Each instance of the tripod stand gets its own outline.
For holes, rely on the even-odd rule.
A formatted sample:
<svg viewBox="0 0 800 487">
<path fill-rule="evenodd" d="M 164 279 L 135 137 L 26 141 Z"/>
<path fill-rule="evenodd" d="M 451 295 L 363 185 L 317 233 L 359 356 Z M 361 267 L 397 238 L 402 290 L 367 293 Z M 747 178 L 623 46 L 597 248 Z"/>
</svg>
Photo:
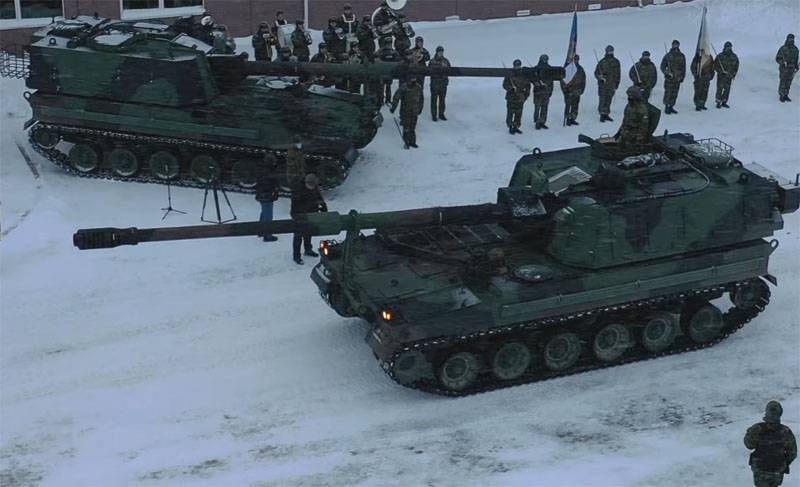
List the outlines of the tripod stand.
<svg viewBox="0 0 800 487">
<path fill-rule="evenodd" d="M 227 194 L 224 189 L 220 187 L 219 181 L 215 179 L 214 181 L 210 181 L 206 184 L 201 216 L 201 221 L 211 223 L 217 223 L 219 224 L 226 223 L 237 220 L 237 217 L 233 209 Z M 216 221 L 205 219 L 205 213 L 209 191 L 210 189 L 212 191 L 216 213 Z M 232 218 L 226 220 L 222 220 L 219 201 L 219 192 L 221 192 L 232 216 Z"/>
<path fill-rule="evenodd" d="M 171 198 L 171 186 L 169 180 L 167 180 L 168 204 L 168 206 L 160 209 L 165 212 L 162 217 L 162 221 L 172 212 L 183 214 L 186 214 L 186 212 L 179 210 L 173 208 Z"/>
</svg>

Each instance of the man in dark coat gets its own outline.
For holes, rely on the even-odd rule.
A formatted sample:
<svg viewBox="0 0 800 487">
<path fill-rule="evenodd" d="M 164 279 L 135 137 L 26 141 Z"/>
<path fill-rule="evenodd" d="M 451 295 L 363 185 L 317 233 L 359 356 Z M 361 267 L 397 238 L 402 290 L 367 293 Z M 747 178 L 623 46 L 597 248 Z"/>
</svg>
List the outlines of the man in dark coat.
<svg viewBox="0 0 800 487">
<path fill-rule="evenodd" d="M 263 163 L 257 166 L 255 194 L 255 199 L 260 203 L 261 207 L 260 222 L 271 222 L 273 219 L 273 204 L 278 198 L 277 164 L 276 159 L 272 154 L 266 154 Z M 264 242 L 273 242 L 279 239 L 271 234 L 266 234 L 262 236 Z"/>
<path fill-rule="evenodd" d="M 779 66 L 779 86 L 778 91 L 781 102 L 792 102 L 788 95 L 795 74 L 800 68 L 798 61 L 798 49 L 795 45 L 795 38 L 794 34 L 788 34 L 784 45 L 779 48 L 775 59 Z"/>
<path fill-rule="evenodd" d="M 418 148 L 416 141 L 416 127 L 419 114 L 419 105 L 422 94 L 422 90 L 418 82 L 416 77 L 409 77 L 400 87 L 393 96 L 390 110 L 393 114 L 400 103 L 400 122 L 403 128 L 403 139 L 405 143 L 405 148 Z"/>
<path fill-rule="evenodd" d="M 392 48 L 392 41 L 391 37 L 381 37 L 379 41 L 381 47 L 376 56 L 376 63 L 399 63 L 401 58 L 398 52 Z M 385 103 L 391 103 L 392 97 L 392 89 L 393 79 L 388 79 L 384 81 L 379 81 L 380 85 L 377 95 L 377 100 L 379 107 Z"/>
<path fill-rule="evenodd" d="M 716 72 L 717 82 L 716 94 L 715 98 L 716 102 L 716 108 L 730 108 L 727 102 L 729 98 L 732 82 L 738 73 L 739 65 L 739 61 L 738 56 L 732 51 L 732 42 L 726 41 L 723 50 L 715 59 L 714 66 Z"/>
<path fill-rule="evenodd" d="M 605 57 L 599 61 L 593 74 L 597 80 L 599 100 L 598 109 L 601 122 L 614 121 L 610 116 L 610 109 L 613 97 L 621 79 L 621 72 L 619 60 L 614 55 L 614 46 L 608 45 L 605 50 Z"/>
<path fill-rule="evenodd" d="M 320 192 L 316 175 L 312 174 L 308 174 L 302 183 L 295 185 L 292 189 L 291 205 L 290 214 L 293 219 L 297 220 L 300 215 L 311 213 L 323 212 L 327 212 L 327 206 Z M 300 251 L 301 241 L 304 249 L 304 255 L 317 258 L 319 254 L 314 251 L 312 246 L 311 235 L 304 233 L 295 233 L 293 237 L 293 258 L 294 262 L 300 265 L 304 264 Z"/>
<path fill-rule="evenodd" d="M 310 57 L 310 51 L 308 46 L 311 44 L 310 36 L 308 36 L 304 29 L 304 20 L 295 20 L 296 27 L 291 36 L 291 38 L 293 49 L 293 54 L 299 62 L 308 62 Z"/>
<path fill-rule="evenodd" d="M 561 88 L 564 96 L 565 104 L 565 123 L 567 126 L 578 125 L 577 119 L 579 108 L 580 98 L 585 89 L 586 81 L 586 75 L 584 69 L 579 63 L 580 55 L 574 54 L 574 61 L 577 71 L 568 83 L 561 81 Z"/>
<path fill-rule="evenodd" d="M 372 26 L 370 15 L 365 15 L 358 26 L 356 34 L 358 40 L 359 48 L 367 63 L 373 62 L 374 56 L 376 51 L 375 40 L 375 32 Z"/>
<path fill-rule="evenodd" d="M 651 61 L 649 51 L 643 51 L 641 58 L 629 69 L 629 77 L 633 84 L 640 89 L 645 102 L 648 101 L 652 90 L 657 82 L 657 70 L 655 65 Z"/>
<path fill-rule="evenodd" d="M 782 484 L 783 476 L 790 472 L 789 466 L 797 456 L 796 440 L 791 429 L 779 422 L 783 411 L 781 404 L 776 401 L 769 401 L 766 407 L 764 421 L 753 425 L 748 429 L 744 438 L 744 443 L 747 449 L 754 450 L 751 454 L 749 463 L 753 474 L 755 487 L 776 487 Z"/>
<path fill-rule="evenodd" d="M 328 28 L 323 33 L 323 39 L 326 44 L 331 55 L 335 58 L 336 62 L 342 62 L 346 56 L 346 43 L 344 34 L 337 24 L 336 18 L 331 17 L 328 22 Z"/>
<path fill-rule="evenodd" d="M 546 125 L 547 116 L 550 97 L 552 96 L 554 86 L 552 80 L 539 79 L 533 82 L 534 121 L 536 130 L 543 129 L 549 129 Z M 545 54 L 540 56 L 536 69 L 549 70 L 549 57 Z"/>
<path fill-rule="evenodd" d="M 445 101 L 449 82 L 449 78 L 445 76 L 432 75 L 430 80 L 431 110 L 432 120 L 436 121 L 439 119 L 446 121 L 445 111 L 446 105 Z M 444 56 L 444 50 L 443 46 L 437 46 L 434 57 L 429 63 L 430 67 L 450 68 L 450 61 Z"/>
<path fill-rule="evenodd" d="M 252 44 L 254 51 L 255 60 L 267 62 L 271 61 L 272 57 L 272 46 L 277 44 L 277 40 L 270 30 L 268 22 L 264 21 L 260 23 L 259 28 L 252 38 Z"/>
<path fill-rule="evenodd" d="M 684 81 L 686 70 L 686 61 L 685 56 L 680 50 L 680 44 L 678 40 L 673 40 L 671 49 L 665 55 L 662 59 L 660 66 L 660 70 L 664 76 L 664 93 L 663 102 L 665 106 L 664 114 L 678 114 L 674 109 L 681 83 Z"/>
<path fill-rule="evenodd" d="M 625 154 L 640 154 L 645 151 L 650 142 L 651 131 L 650 130 L 650 115 L 646 101 L 644 99 L 640 88 L 636 86 L 631 86 L 626 91 L 628 98 L 628 103 L 625 108 L 623 120 L 617 136 L 621 151 Z"/>
<path fill-rule="evenodd" d="M 424 39 L 420 36 L 415 37 L 415 47 L 409 50 L 409 63 L 413 66 L 425 67 L 431 58 L 428 50 L 424 46 Z M 419 113 L 421 115 L 424 104 L 424 88 L 425 76 L 416 77 L 421 89 L 421 93 L 419 107 Z"/>
<path fill-rule="evenodd" d="M 696 52 L 691 64 L 691 70 L 694 77 L 694 102 L 696 111 L 707 110 L 705 104 L 707 99 L 710 83 L 715 74 L 713 56 L 709 55 L 710 61 L 703 63 L 703 53 L 702 49 Z"/>
</svg>

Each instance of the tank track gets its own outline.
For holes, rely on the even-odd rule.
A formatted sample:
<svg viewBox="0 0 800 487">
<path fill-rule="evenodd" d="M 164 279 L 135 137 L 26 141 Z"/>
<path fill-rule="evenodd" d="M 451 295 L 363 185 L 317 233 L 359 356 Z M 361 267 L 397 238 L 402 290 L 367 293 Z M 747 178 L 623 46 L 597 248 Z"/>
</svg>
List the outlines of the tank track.
<svg viewBox="0 0 800 487">
<path fill-rule="evenodd" d="M 230 153 L 257 154 L 272 154 L 282 161 L 287 152 L 242 146 L 228 145 L 165 137 L 150 136 L 45 123 L 39 122 L 29 129 L 28 133 L 30 146 L 38 153 L 69 174 L 80 177 L 97 179 L 165 185 L 167 181 L 150 174 L 146 164 L 142 165 L 136 176 L 123 177 L 116 174 L 108 167 L 101 166 L 95 171 L 87 173 L 77 170 L 70 164 L 68 155 L 54 147 L 49 149 L 41 146 L 35 142 L 33 133 L 37 130 L 43 129 L 89 137 L 98 137 L 138 144 L 151 144 L 157 146 L 171 146 L 187 148 L 212 150 Z M 208 184 L 192 179 L 185 171 L 181 171 L 177 178 L 168 181 L 173 186 L 205 189 Z M 311 154 L 306 154 L 306 159 L 312 161 L 331 161 L 339 166 L 345 179 L 349 171 L 348 165 L 341 161 L 331 157 Z M 256 189 L 243 187 L 235 183 L 222 181 L 218 187 L 228 192 L 254 194 Z M 329 189 L 338 185 L 320 185 L 325 189 Z M 283 196 L 289 191 L 282 191 Z"/>
<path fill-rule="evenodd" d="M 443 388 L 438 380 L 425 378 L 412 383 L 402 383 L 394 376 L 394 367 L 400 354 L 410 351 L 420 351 L 427 356 L 448 350 L 466 350 L 479 348 L 479 344 L 489 339 L 497 340 L 505 336 L 543 330 L 553 334 L 556 325 L 563 330 L 590 316 L 607 313 L 616 315 L 632 311 L 644 312 L 661 308 L 685 305 L 693 301 L 708 300 L 718 297 L 720 292 L 728 292 L 755 280 L 745 280 L 699 290 L 668 295 L 591 310 L 579 313 L 548 318 L 475 333 L 469 335 L 428 339 L 410 343 L 394 353 L 389 361 L 381 362 L 381 366 L 390 378 L 402 386 L 434 394 L 453 397 L 467 396 L 504 388 L 583 373 L 595 370 L 709 348 L 722 341 L 740 329 L 763 311 L 769 302 L 770 293 L 768 289 L 758 304 L 751 309 L 745 310 L 732 306 L 723 316 L 723 327 L 718 337 L 706 343 L 693 342 L 686 334 L 677 335 L 673 344 L 666 350 L 658 353 L 649 353 L 637 344 L 619 359 L 613 362 L 602 362 L 592 356 L 590 347 L 582 346 L 580 359 L 576 365 L 566 371 L 553 371 L 545 369 L 539 359 L 527 373 L 518 379 L 503 381 L 495 378 L 487 367 L 483 367 L 477 380 L 468 389 L 457 391 Z M 580 332 L 570 329 L 579 334 L 582 343 L 591 345 L 593 338 L 591 331 Z M 439 364 L 434 360 L 434 376 L 438 374 Z"/>
</svg>

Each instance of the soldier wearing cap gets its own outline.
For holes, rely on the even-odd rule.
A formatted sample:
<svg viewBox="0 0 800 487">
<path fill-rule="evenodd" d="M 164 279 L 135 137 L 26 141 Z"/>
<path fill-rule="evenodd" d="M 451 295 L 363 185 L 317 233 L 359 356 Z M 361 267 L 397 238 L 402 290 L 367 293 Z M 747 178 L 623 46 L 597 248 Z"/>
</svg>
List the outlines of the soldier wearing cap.
<svg viewBox="0 0 800 487">
<path fill-rule="evenodd" d="M 744 438 L 744 443 L 747 449 L 755 451 L 751 452 L 749 463 L 753 472 L 754 486 L 759 487 L 776 487 L 782 484 L 784 475 L 790 472 L 789 467 L 797 455 L 796 441 L 791 429 L 779 422 L 783 411 L 779 401 L 769 401 L 765 409 L 764 421 L 753 425 L 748 429 Z"/>
<path fill-rule="evenodd" d="M 738 73 L 739 65 L 739 61 L 738 56 L 732 51 L 732 42 L 728 41 L 724 43 L 723 51 L 715 58 L 714 67 L 716 72 L 717 82 L 715 99 L 716 103 L 716 108 L 730 108 L 727 103 L 729 98 L 732 82 Z"/>
<path fill-rule="evenodd" d="M 779 66 L 779 84 L 778 91 L 781 102 L 789 102 L 793 101 L 788 96 L 795 73 L 800 69 L 798 62 L 798 49 L 795 45 L 795 38 L 794 34 L 788 34 L 784 45 L 779 48 L 775 59 Z"/>
<path fill-rule="evenodd" d="M 678 40 L 673 40 L 670 51 L 665 54 L 660 64 L 660 69 L 664 77 L 664 93 L 663 102 L 665 106 L 664 114 L 676 114 L 678 113 L 674 108 L 681 84 L 684 80 L 686 72 L 686 61 L 685 56 L 680 50 L 680 44 Z"/>
<path fill-rule="evenodd" d="M 271 62 L 272 58 L 272 46 L 276 45 L 277 41 L 271 30 L 267 21 L 262 21 L 257 31 L 253 36 L 251 41 L 254 51 L 255 61 Z"/>
<path fill-rule="evenodd" d="M 369 15 L 365 15 L 362 20 L 357 29 L 356 36 L 358 40 L 359 49 L 364 57 L 366 62 L 369 63 L 373 62 L 376 49 L 375 44 L 375 39 L 376 35 Z"/>
<path fill-rule="evenodd" d="M 359 49 L 357 40 L 354 39 L 350 41 L 348 57 L 344 63 L 354 65 L 364 64 L 364 59 Z M 361 93 L 361 83 L 355 78 L 347 78 L 345 89 L 352 93 Z"/>
<path fill-rule="evenodd" d="M 321 212 L 327 212 L 327 206 L 320 192 L 318 184 L 318 177 L 314 174 L 308 174 L 299 182 L 292 187 L 292 191 L 290 213 L 291 217 L 296 220 L 307 214 Z M 300 251 L 302 242 L 305 256 L 318 257 L 318 254 L 313 249 L 311 237 L 308 233 L 295 233 L 293 237 L 293 261 L 299 265 L 304 264 Z"/>
<path fill-rule="evenodd" d="M 304 22 L 301 18 L 295 21 L 296 27 L 291 36 L 293 50 L 292 54 L 296 57 L 299 62 L 308 62 L 310 57 L 309 45 L 311 44 L 311 40 L 305 31 L 304 26 Z"/>
<path fill-rule="evenodd" d="M 430 80 L 431 108 L 432 121 L 442 120 L 446 121 L 447 119 L 445 115 L 447 87 L 449 83 L 449 76 L 439 75 L 431 75 Z M 448 59 L 444 55 L 444 50 L 443 46 L 437 46 L 434 57 L 429 63 L 429 67 L 449 68 L 451 65 Z"/>
<path fill-rule="evenodd" d="M 601 122 L 614 121 L 610 116 L 610 109 L 613 97 L 621 79 L 621 72 L 619 60 L 614 55 L 614 46 L 608 45 L 605 49 L 605 56 L 598 63 L 594 72 L 594 75 L 598 83 L 598 91 L 599 99 L 598 110 Z"/>
<path fill-rule="evenodd" d="M 645 102 L 648 101 L 652 90 L 657 82 L 657 70 L 655 66 L 651 61 L 649 51 L 643 51 L 639 61 L 638 61 L 629 69 L 629 77 L 633 84 L 640 89 Z"/>
<path fill-rule="evenodd" d="M 691 69 L 694 80 L 694 102 L 696 111 L 707 110 L 705 105 L 707 100 L 710 83 L 715 74 L 714 65 L 714 60 L 710 53 L 704 53 L 703 49 L 698 49 L 691 63 Z M 703 62 L 704 55 L 709 58 L 709 62 Z"/>
<path fill-rule="evenodd" d="M 346 57 L 346 47 L 344 32 L 338 27 L 336 18 L 332 17 L 328 21 L 328 28 L 323 33 L 323 40 L 328 46 L 329 53 L 336 59 L 336 62 L 342 62 Z"/>
<path fill-rule="evenodd" d="M 512 75 L 504 78 L 503 83 L 503 87 L 506 92 L 505 98 L 507 103 L 507 110 L 506 123 L 510 134 L 522 134 L 520 128 L 522 120 L 522 114 L 525 102 L 530 95 L 531 89 L 531 85 L 530 81 L 522 72 L 522 65 L 521 60 L 517 59 L 513 61 Z"/>
<path fill-rule="evenodd" d="M 409 55 L 409 65 L 425 67 L 431 58 L 428 50 L 424 46 L 424 39 L 420 36 L 415 37 L 415 47 L 410 50 Z M 420 84 L 421 92 L 419 110 L 419 114 L 421 114 L 424 104 L 424 90 L 425 76 L 418 76 L 416 81 Z"/>
<path fill-rule="evenodd" d="M 546 123 L 548 111 L 549 101 L 552 95 L 554 86 L 552 80 L 537 79 L 533 84 L 534 120 L 536 130 L 543 129 L 548 129 Z M 540 56 L 536 69 L 545 71 L 550 69 L 549 58 L 546 54 Z M 518 128 L 516 133 L 521 133 Z"/>
</svg>

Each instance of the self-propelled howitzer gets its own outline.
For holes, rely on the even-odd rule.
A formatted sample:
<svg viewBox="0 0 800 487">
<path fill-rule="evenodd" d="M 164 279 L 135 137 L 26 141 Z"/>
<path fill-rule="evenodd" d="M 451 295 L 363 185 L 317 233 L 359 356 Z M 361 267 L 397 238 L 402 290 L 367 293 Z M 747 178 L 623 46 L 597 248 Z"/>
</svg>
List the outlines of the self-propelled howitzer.
<svg viewBox="0 0 800 487">
<path fill-rule="evenodd" d="M 268 154 L 277 157 L 277 167 L 271 168 L 282 179 L 285 175 L 284 164 L 288 149 L 300 138 L 309 171 L 317 174 L 324 189 L 342 183 L 361 149 L 373 139 L 382 121 L 376 95 L 379 80 L 431 75 L 497 77 L 507 76 L 511 70 L 496 68 L 412 68 L 403 64 L 344 64 L 270 63 L 249 61 L 246 54 L 219 54 L 210 46 L 174 25 L 83 16 L 56 22 L 36 32 L 25 56 L 1 58 L 27 64 L 24 69 L 10 70 L 0 61 L 0 73 L 26 76 L 32 118 L 26 123 L 34 149 L 66 170 L 79 176 L 201 187 L 217 183 L 229 191 L 251 191 Z M 316 84 L 316 80 L 357 79 L 370 89 L 363 95 Z M 532 78 L 562 79 L 563 67 L 541 72 L 529 67 L 524 71 Z"/>
<path fill-rule="evenodd" d="M 778 241 L 766 239 L 783 228 L 782 214 L 795 212 L 800 204 L 800 185 L 786 181 L 757 164 L 745 166 L 732 156 L 731 147 L 712 139 L 696 140 L 687 133 L 653 137 L 652 152 L 611 161 L 589 146 L 524 156 L 517 164 L 509 186 L 498 190 L 497 203 L 379 213 L 315 214 L 288 221 L 161 229 L 101 229 L 77 231 L 73 239 L 79 248 L 102 248 L 148 241 L 296 232 L 330 236 L 347 230 L 344 241 L 322 241 L 322 258 L 311 275 L 325 301 L 341 316 L 362 318 L 371 325 L 366 340 L 385 371 L 399 384 L 440 394 L 461 395 L 711 346 L 749 322 L 768 304 L 770 293 L 767 283 L 778 284 L 767 267 Z M 720 308 L 716 299 L 727 294 L 733 306 Z"/>
</svg>

